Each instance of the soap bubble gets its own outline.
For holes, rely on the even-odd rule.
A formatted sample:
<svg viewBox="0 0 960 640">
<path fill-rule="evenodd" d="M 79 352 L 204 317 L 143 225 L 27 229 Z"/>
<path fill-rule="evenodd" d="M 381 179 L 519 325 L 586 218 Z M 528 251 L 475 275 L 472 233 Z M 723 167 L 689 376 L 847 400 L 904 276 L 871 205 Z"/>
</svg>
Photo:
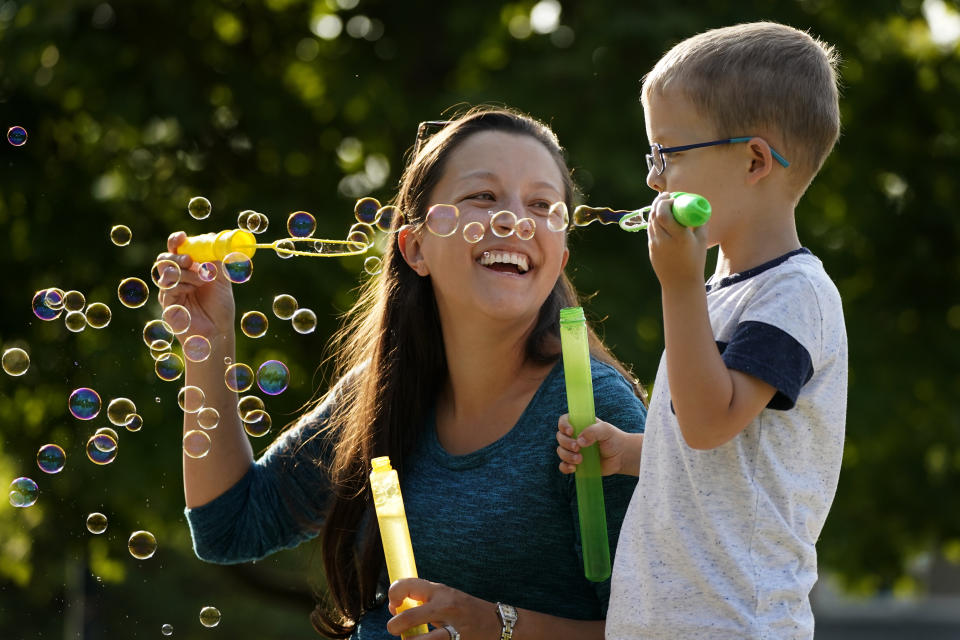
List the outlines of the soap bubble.
<svg viewBox="0 0 960 640">
<path fill-rule="evenodd" d="M 297 301 L 293 296 L 286 294 L 280 294 L 274 297 L 272 308 L 276 317 L 282 320 L 287 320 L 291 318 L 298 307 Z"/>
<path fill-rule="evenodd" d="M 369 224 L 361 222 L 357 222 L 350 227 L 347 233 L 347 241 L 360 244 L 366 246 L 372 245 L 375 237 L 375 228 Z"/>
<path fill-rule="evenodd" d="M 104 431 L 99 431 L 88 439 L 86 446 L 86 453 L 89 460 L 95 464 L 100 465 L 106 465 L 112 462 L 116 458 L 118 451 L 117 440 Z"/>
<path fill-rule="evenodd" d="M 262 234 L 269 228 L 269 220 L 267 216 L 261 213 L 255 211 L 250 213 L 246 220 L 246 226 L 244 228 L 254 234 Z"/>
<path fill-rule="evenodd" d="M 104 514 L 97 512 L 91 512 L 86 519 L 86 527 L 89 532 L 96 535 L 102 534 L 106 531 L 108 524 L 108 519 Z"/>
<path fill-rule="evenodd" d="M 263 402 L 259 397 L 251 395 L 240 397 L 237 405 L 238 415 L 243 422 L 247 422 L 247 416 L 256 410 L 264 410 L 265 406 Z"/>
<path fill-rule="evenodd" d="M 376 223 L 377 228 L 384 232 L 392 232 L 402 219 L 402 215 L 398 207 L 392 205 L 388 205 L 381 208 L 378 213 Z"/>
<path fill-rule="evenodd" d="M 180 335 L 186 332 L 189 328 L 192 320 L 190 312 L 184 305 L 175 304 L 165 307 L 162 312 L 161 318 L 171 332 L 175 335 Z"/>
<path fill-rule="evenodd" d="M 20 348 L 9 348 L 4 351 L 1 360 L 3 369 L 9 376 L 21 376 L 29 369 L 30 359 L 26 351 Z"/>
<path fill-rule="evenodd" d="M 238 392 L 245 392 L 253 385 L 254 375 L 251 367 L 243 363 L 237 363 L 227 366 L 224 377 L 226 385 L 231 391 Z"/>
<path fill-rule="evenodd" d="M 357 201 L 355 205 L 355 217 L 358 222 L 371 225 L 377 222 L 377 215 L 381 208 L 379 201 L 372 197 L 365 197 Z"/>
<path fill-rule="evenodd" d="M 558 201 L 551 206 L 548 212 L 547 221 L 547 226 L 550 231 L 564 231 L 569 225 L 569 214 L 567 204 L 562 201 Z"/>
<path fill-rule="evenodd" d="M 132 239 L 132 232 L 130 228 L 125 225 L 114 225 L 110 231 L 110 238 L 112 243 L 117 246 L 125 246 L 129 244 Z"/>
<path fill-rule="evenodd" d="M 7 132 L 7 139 L 10 144 L 17 147 L 22 146 L 26 143 L 28 136 L 26 129 L 21 126 L 11 126 Z"/>
<path fill-rule="evenodd" d="M 252 275 L 253 268 L 252 261 L 249 257 L 240 252 L 235 252 L 228 254 L 222 261 L 225 277 L 233 283 L 241 284 L 249 281 Z"/>
<path fill-rule="evenodd" d="M 196 413 L 204 407 L 205 399 L 205 395 L 201 388 L 192 385 L 188 385 L 181 388 L 178 394 L 178 404 L 185 413 Z"/>
<path fill-rule="evenodd" d="M 172 343 L 164 345 L 160 345 L 157 349 L 150 348 L 149 351 L 151 358 L 155 361 L 164 356 L 170 353 L 172 349 Z"/>
<path fill-rule="evenodd" d="M 71 414 L 76 418 L 82 420 L 89 420 L 94 418 L 98 415 L 101 408 L 101 399 L 98 393 L 92 389 L 88 388 L 78 388 L 71 393 L 68 399 L 68 407 Z"/>
<path fill-rule="evenodd" d="M 184 364 L 181 358 L 177 355 L 173 353 L 166 353 L 158 358 L 155 363 L 155 371 L 158 377 L 165 381 L 173 381 L 181 377 L 184 371 Z"/>
<path fill-rule="evenodd" d="M 291 318 L 292 325 L 295 331 L 301 334 L 308 334 L 313 332 L 317 325 L 317 318 L 315 313 L 311 310 L 307 308 L 300 308 L 295 312 Z"/>
<path fill-rule="evenodd" d="M 291 253 L 297 250 L 293 241 L 289 239 L 283 239 L 278 241 L 274 245 L 274 249 L 278 257 L 285 259 L 293 257 L 294 253 Z"/>
<path fill-rule="evenodd" d="M 504 210 L 498 212 L 491 217 L 490 226 L 492 233 L 496 236 L 502 238 L 508 237 L 514 233 L 517 222 L 517 216 L 511 211 Z"/>
<path fill-rule="evenodd" d="M 144 342 L 151 350 L 160 351 L 168 349 L 171 345 L 174 339 L 174 335 L 170 327 L 162 320 L 155 319 L 146 323 L 142 332 Z"/>
<path fill-rule="evenodd" d="M 50 321 L 59 317 L 62 312 L 62 307 L 59 309 L 51 309 L 46 303 L 46 299 L 47 289 L 43 289 L 35 293 L 32 302 L 33 311 L 36 317 L 45 321 Z"/>
<path fill-rule="evenodd" d="M 278 360 L 268 360 L 259 365 L 256 375 L 257 384 L 261 391 L 269 396 L 278 395 L 288 388 L 290 375 L 287 366 L 282 362 Z"/>
<path fill-rule="evenodd" d="M 47 474 L 56 474 L 64 469 L 66 456 L 64 450 L 59 446 L 55 444 L 45 444 L 39 450 L 37 456 L 37 462 L 40 469 Z"/>
<path fill-rule="evenodd" d="M 218 410 L 212 407 L 203 407 L 197 414 L 197 425 L 206 430 L 214 429 L 218 426 L 220 417 Z"/>
<path fill-rule="evenodd" d="M 61 310 L 64 306 L 64 297 L 65 293 L 63 290 L 56 288 L 52 288 L 45 290 L 44 304 L 51 309 L 56 310 Z"/>
<path fill-rule="evenodd" d="M 200 220 L 206 218 L 212 213 L 212 206 L 210 202 L 207 198 L 201 196 L 197 196 L 190 199 L 188 203 L 188 211 L 192 218 Z"/>
<path fill-rule="evenodd" d="M 128 549 L 131 555 L 135 558 L 141 560 L 149 559 L 155 554 L 157 547 L 157 541 L 154 535 L 148 531 L 134 531 L 128 540 Z"/>
<path fill-rule="evenodd" d="M 205 262 L 199 265 L 197 273 L 199 279 L 205 282 L 210 282 L 216 279 L 218 272 L 217 265 L 213 262 Z"/>
<path fill-rule="evenodd" d="M 113 425 L 120 426 L 125 426 L 136 412 L 136 407 L 133 401 L 124 397 L 119 397 L 110 401 L 107 408 L 107 415 L 108 419 Z"/>
<path fill-rule="evenodd" d="M 527 217 L 518 220 L 515 229 L 515 233 L 518 238 L 522 240 L 528 240 L 532 239 L 536 231 L 536 223 L 534 219 Z"/>
<path fill-rule="evenodd" d="M 20 477 L 11 482 L 9 490 L 9 500 L 11 505 L 15 507 L 22 508 L 32 506 L 37 501 L 39 493 L 39 489 L 35 481 L 27 477 Z"/>
<path fill-rule="evenodd" d="M 270 430 L 272 426 L 272 420 L 269 414 L 265 410 L 256 409 L 247 413 L 246 418 L 243 422 L 245 431 L 252 437 L 261 437 L 267 434 Z"/>
<path fill-rule="evenodd" d="M 441 204 L 435 204 L 428 209 L 424 224 L 429 232 L 434 235 L 440 237 L 448 237 L 454 233 L 458 228 L 459 210 L 455 205 Z"/>
<path fill-rule="evenodd" d="M 221 613 L 216 607 L 210 606 L 206 606 L 201 609 L 199 618 L 202 625 L 209 628 L 216 627 L 219 623 L 221 619 Z"/>
<path fill-rule="evenodd" d="M 86 328 L 87 322 L 85 314 L 79 311 L 69 311 L 64 318 L 65 325 L 68 330 L 75 333 L 82 331 Z"/>
<path fill-rule="evenodd" d="M 84 308 L 86 301 L 84 294 L 76 290 L 70 290 L 65 293 L 63 299 L 63 308 L 67 311 L 80 311 Z"/>
<path fill-rule="evenodd" d="M 242 332 L 248 337 L 253 338 L 259 338 L 266 334 L 268 327 L 268 319 L 264 313 L 257 311 L 247 311 L 241 318 L 240 324 Z"/>
<path fill-rule="evenodd" d="M 377 256 L 368 256 L 364 262 L 364 271 L 370 275 L 376 275 L 382 272 L 382 259 Z"/>
<path fill-rule="evenodd" d="M 210 437 L 206 432 L 199 430 L 191 430 L 186 433 L 183 438 L 183 448 L 184 454 L 191 458 L 196 459 L 202 458 L 209 453 L 211 446 L 211 441 Z"/>
<path fill-rule="evenodd" d="M 115 451 L 118 445 L 118 439 L 115 431 L 107 427 L 105 427 L 97 430 L 91 438 L 92 444 L 99 452 L 108 453 Z"/>
<path fill-rule="evenodd" d="M 313 215 L 305 211 L 298 211 L 290 214 L 287 221 L 287 229 L 290 236 L 297 238 L 305 238 L 310 237 L 314 234 L 317 225 L 316 220 Z"/>
<path fill-rule="evenodd" d="M 238 216 L 237 223 L 237 227 L 242 230 L 247 230 L 247 221 L 250 215 L 256 213 L 255 211 L 251 210 L 243 210 Z"/>
<path fill-rule="evenodd" d="M 161 628 L 161 632 L 163 636 L 171 636 L 173 633 L 173 626 L 170 624 L 163 624 Z"/>
<path fill-rule="evenodd" d="M 464 226 L 462 234 L 465 240 L 469 243 L 474 244 L 483 239 L 485 230 L 483 223 L 477 221 L 473 221 Z"/>
<path fill-rule="evenodd" d="M 134 413 L 129 418 L 125 426 L 129 432 L 137 432 L 142 428 L 143 424 L 143 419 L 138 413 Z"/>
<path fill-rule="evenodd" d="M 155 262 L 151 270 L 151 278 L 154 284 L 161 290 L 167 290 L 172 288 L 179 284 L 182 276 L 182 272 L 179 264 L 171 260 L 166 259 Z"/>
<path fill-rule="evenodd" d="M 122 304 L 129 308 L 139 308 L 145 304 L 149 296 L 149 289 L 144 281 L 135 277 L 130 277 L 121 281 L 118 287 L 118 297 Z"/>
<path fill-rule="evenodd" d="M 210 356 L 212 349 L 210 342 L 205 336 L 199 335 L 192 335 L 183 341 L 182 345 L 184 357 L 191 362 L 203 362 Z"/>
<path fill-rule="evenodd" d="M 98 302 L 90 304 L 87 308 L 85 314 L 86 320 L 89 325 L 95 329 L 100 329 L 108 326 L 112 318 L 112 312 L 106 304 Z"/>
</svg>

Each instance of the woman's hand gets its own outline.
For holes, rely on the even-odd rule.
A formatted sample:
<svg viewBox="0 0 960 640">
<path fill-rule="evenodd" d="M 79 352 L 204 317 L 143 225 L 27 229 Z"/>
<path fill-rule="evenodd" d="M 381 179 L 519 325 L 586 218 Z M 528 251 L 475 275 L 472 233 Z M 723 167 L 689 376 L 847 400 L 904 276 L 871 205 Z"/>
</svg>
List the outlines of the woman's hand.
<svg viewBox="0 0 960 640">
<path fill-rule="evenodd" d="M 460 640 L 489 640 L 500 637 L 501 627 L 495 604 L 475 597 L 442 584 L 416 578 L 394 581 L 389 590 L 389 611 L 395 615 L 387 624 L 387 631 L 396 636 L 419 625 L 429 623 L 437 628 L 418 638 L 425 640 L 450 640 L 452 634 L 443 627 L 449 625 L 459 633 Z M 422 602 L 420 606 L 410 608 L 398 614 L 397 609 L 406 598 Z"/>
</svg>

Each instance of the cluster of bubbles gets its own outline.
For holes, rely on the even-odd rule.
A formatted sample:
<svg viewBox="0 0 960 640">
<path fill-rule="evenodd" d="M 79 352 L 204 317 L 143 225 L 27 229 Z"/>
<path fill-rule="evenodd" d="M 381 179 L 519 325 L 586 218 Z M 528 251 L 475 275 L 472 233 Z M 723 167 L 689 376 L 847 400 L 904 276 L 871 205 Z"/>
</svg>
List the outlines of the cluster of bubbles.
<svg viewBox="0 0 960 640">
<path fill-rule="evenodd" d="M 316 329 L 317 323 L 317 317 L 314 311 L 305 307 L 300 307 L 298 302 L 294 296 L 287 294 L 279 294 L 273 298 L 272 309 L 275 316 L 281 320 L 289 320 L 293 328 L 297 333 L 304 334 L 312 333 Z"/>
<path fill-rule="evenodd" d="M 99 302 L 87 303 L 85 295 L 81 292 L 76 290 L 64 290 L 57 287 L 52 287 L 36 291 L 32 299 L 32 311 L 39 320 L 50 321 L 63 317 L 66 328 L 73 333 L 82 331 L 88 326 L 97 329 L 102 329 L 109 325 L 112 318 L 112 312 L 106 304 Z"/>
<path fill-rule="evenodd" d="M 569 227 L 569 214 L 565 202 L 555 202 L 543 216 L 519 217 L 512 211 L 504 210 L 496 212 L 488 212 L 489 217 L 488 224 L 479 220 L 465 221 L 462 226 L 458 207 L 450 204 L 435 204 L 428 209 L 422 226 L 437 237 L 450 237 L 459 230 L 464 240 L 473 245 L 484 239 L 488 226 L 491 233 L 499 238 L 514 236 L 522 240 L 529 240 L 533 238 L 537 228 L 539 218 L 550 232 L 563 232 Z"/>
<path fill-rule="evenodd" d="M 22 146 L 26 143 L 28 135 L 26 129 L 21 126 L 15 126 L 8 127 L 7 135 L 7 139 L 10 144 L 17 147 Z"/>
</svg>

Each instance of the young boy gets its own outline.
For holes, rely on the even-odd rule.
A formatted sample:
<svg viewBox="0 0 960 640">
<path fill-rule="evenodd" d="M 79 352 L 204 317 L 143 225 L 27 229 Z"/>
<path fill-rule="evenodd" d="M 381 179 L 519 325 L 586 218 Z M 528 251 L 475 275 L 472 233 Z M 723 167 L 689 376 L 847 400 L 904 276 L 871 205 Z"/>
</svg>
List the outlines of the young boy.
<svg viewBox="0 0 960 640">
<path fill-rule="evenodd" d="M 665 348 L 654 386 L 645 435 L 625 433 L 606 423 L 592 424 L 576 441 L 564 415 L 558 436 L 562 471 L 573 472 L 582 446 L 598 443 L 605 473 L 639 474 L 638 484 L 622 527 L 614 565 L 606 638 L 679 639 L 812 638 L 814 626 L 808 595 L 818 575 L 815 546 L 835 493 L 842 455 L 847 386 L 847 346 L 840 296 L 818 259 L 799 243 L 793 210 L 839 136 L 839 114 L 834 49 L 793 28 L 771 23 L 754 23 L 713 30 L 688 39 L 672 48 L 643 80 L 642 96 L 649 142 L 647 184 L 657 191 L 648 240 L 649 255 L 662 289 Z M 671 215 L 672 192 L 700 193 L 712 203 L 713 217 L 701 228 L 683 228 Z M 716 270 L 704 289 L 703 276 L 707 248 L 719 244 Z"/>
</svg>

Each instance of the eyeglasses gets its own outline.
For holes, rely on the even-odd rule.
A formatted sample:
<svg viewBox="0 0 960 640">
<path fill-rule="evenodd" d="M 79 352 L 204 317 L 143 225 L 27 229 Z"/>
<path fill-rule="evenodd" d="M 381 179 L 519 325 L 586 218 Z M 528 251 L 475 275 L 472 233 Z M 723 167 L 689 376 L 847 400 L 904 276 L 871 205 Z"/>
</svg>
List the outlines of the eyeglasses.
<svg viewBox="0 0 960 640">
<path fill-rule="evenodd" d="M 416 157 L 423 143 L 429 138 L 450 123 L 452 121 L 423 121 L 418 126 L 415 144 L 413 150 L 412 157 Z"/>
<path fill-rule="evenodd" d="M 645 156 L 648 170 L 655 169 L 657 175 L 662 175 L 666 166 L 666 154 L 674 152 L 679 152 L 703 147 L 746 142 L 752 139 L 754 136 L 738 137 L 723 139 L 700 143 L 665 148 L 657 142 L 651 145 L 651 153 Z M 781 155 L 770 146 L 771 154 L 778 163 L 784 167 L 788 167 L 790 163 Z"/>
</svg>

